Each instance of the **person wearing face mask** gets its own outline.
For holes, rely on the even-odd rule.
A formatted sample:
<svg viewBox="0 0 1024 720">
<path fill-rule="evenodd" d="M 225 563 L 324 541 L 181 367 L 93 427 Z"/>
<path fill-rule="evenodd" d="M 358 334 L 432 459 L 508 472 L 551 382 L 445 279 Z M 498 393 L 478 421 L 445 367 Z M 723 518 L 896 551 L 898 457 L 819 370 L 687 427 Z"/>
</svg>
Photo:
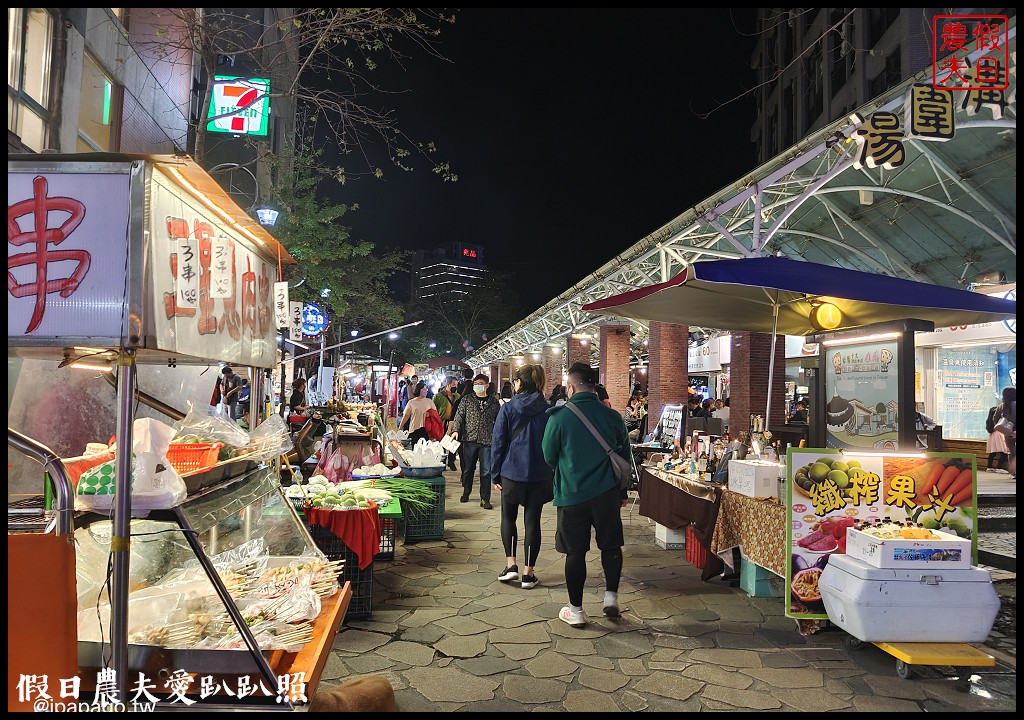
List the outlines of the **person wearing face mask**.
<svg viewBox="0 0 1024 720">
<path fill-rule="evenodd" d="M 488 392 L 489 378 L 483 374 L 477 374 L 473 379 L 472 394 L 461 398 L 452 421 L 452 438 L 461 440 L 460 450 L 462 467 L 462 482 L 463 492 L 459 502 L 468 502 L 474 483 L 474 474 L 478 460 L 480 467 L 480 506 L 485 509 L 493 509 L 490 499 L 491 493 L 490 449 L 495 422 L 500 405 L 494 394 Z"/>
</svg>

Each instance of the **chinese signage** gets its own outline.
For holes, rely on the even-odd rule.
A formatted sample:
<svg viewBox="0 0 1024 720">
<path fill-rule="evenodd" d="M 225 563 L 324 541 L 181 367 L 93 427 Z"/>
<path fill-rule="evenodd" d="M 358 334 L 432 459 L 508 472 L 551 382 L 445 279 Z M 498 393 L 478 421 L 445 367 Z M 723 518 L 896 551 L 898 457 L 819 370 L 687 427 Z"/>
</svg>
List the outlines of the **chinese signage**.
<svg viewBox="0 0 1024 720">
<path fill-rule="evenodd" d="M 1006 71 L 1010 64 L 1007 16 L 1001 15 L 936 15 L 933 19 L 933 86 L 947 90 L 990 91 L 999 91 L 1008 89 L 1008 78 Z M 972 67 L 968 60 L 955 54 L 962 51 L 983 53 Z"/>
<path fill-rule="evenodd" d="M 328 314 L 325 308 L 323 308 L 317 303 L 306 302 L 302 308 L 302 334 L 308 337 L 319 337 L 328 328 L 329 324 Z"/>
<path fill-rule="evenodd" d="M 150 293 L 157 348 L 198 357 L 216 357 L 236 363 L 261 367 L 273 366 L 276 346 L 271 293 L 272 284 L 277 275 L 274 265 L 251 250 L 240 237 L 197 200 L 172 183 L 161 172 L 154 172 L 150 202 L 150 240 L 147 251 L 147 287 Z"/>
<path fill-rule="evenodd" d="M 8 172 L 8 337 L 36 339 L 66 337 L 122 338 L 126 333 L 128 223 L 129 219 L 129 177 L 128 173 Z"/>
<path fill-rule="evenodd" d="M 897 361 L 898 345 L 895 341 L 826 346 L 823 355 L 826 407 L 826 446 L 882 450 L 896 450 L 898 446 L 898 393 L 899 381 Z"/>
<path fill-rule="evenodd" d="M 207 126 L 207 131 L 262 136 L 267 136 L 270 111 L 269 96 L 270 80 L 258 78 L 244 79 L 236 77 L 215 76 Z"/>
<path fill-rule="evenodd" d="M 817 581 L 832 554 L 847 553 L 848 529 L 864 522 L 890 520 L 897 523 L 908 521 L 927 529 L 939 530 L 969 541 L 973 558 L 977 550 L 976 523 L 976 459 L 973 454 L 929 453 L 925 456 L 862 454 L 819 449 L 790 448 L 787 457 L 788 478 L 787 567 L 786 615 L 799 619 L 828 619 Z M 913 558 L 931 561 L 939 568 L 945 555 L 933 554 Z M 911 548 L 909 542 L 907 552 L 921 552 Z"/>
</svg>

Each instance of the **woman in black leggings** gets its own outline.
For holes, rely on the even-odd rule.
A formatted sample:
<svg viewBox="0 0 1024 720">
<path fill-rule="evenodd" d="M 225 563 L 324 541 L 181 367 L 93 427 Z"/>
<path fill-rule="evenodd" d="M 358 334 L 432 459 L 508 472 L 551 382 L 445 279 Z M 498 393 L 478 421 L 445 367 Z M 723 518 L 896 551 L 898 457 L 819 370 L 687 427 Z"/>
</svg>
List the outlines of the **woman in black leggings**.
<svg viewBox="0 0 1024 720">
<path fill-rule="evenodd" d="M 493 431 L 491 447 L 491 467 L 494 487 L 501 492 L 501 533 L 506 559 L 505 569 L 499 575 L 499 580 L 506 583 L 519 582 L 523 589 L 531 589 L 540 583 L 534 573 L 541 542 L 540 520 L 544 504 L 553 500 L 552 469 L 544 461 L 541 446 L 549 405 L 544 396 L 545 373 L 540 364 L 519 367 L 513 380 L 514 396 L 500 407 Z M 525 532 L 521 542 L 519 538 L 517 523 L 520 505 L 524 511 Z M 521 575 L 517 561 L 517 554 L 521 546 L 524 551 L 524 567 Z"/>
</svg>

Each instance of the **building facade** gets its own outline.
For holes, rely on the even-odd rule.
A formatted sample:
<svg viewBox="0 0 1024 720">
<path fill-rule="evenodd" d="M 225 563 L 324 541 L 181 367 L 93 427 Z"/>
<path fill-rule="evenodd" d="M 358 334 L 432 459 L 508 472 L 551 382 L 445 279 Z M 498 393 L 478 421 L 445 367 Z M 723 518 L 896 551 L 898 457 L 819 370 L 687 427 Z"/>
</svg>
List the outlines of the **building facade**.
<svg viewBox="0 0 1024 720">
<path fill-rule="evenodd" d="M 441 296 L 448 298 L 456 298 L 464 296 L 483 283 L 487 270 L 484 260 L 484 249 L 480 246 L 461 243 L 452 244 L 431 249 L 417 251 L 411 268 L 412 284 L 411 296 L 414 301 Z"/>
</svg>

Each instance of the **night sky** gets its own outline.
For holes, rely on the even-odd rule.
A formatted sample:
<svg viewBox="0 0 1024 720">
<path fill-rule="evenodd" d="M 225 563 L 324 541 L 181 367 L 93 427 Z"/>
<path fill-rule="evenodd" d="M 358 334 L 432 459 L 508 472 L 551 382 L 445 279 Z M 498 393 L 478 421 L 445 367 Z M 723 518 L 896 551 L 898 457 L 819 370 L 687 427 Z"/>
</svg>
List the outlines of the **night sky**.
<svg viewBox="0 0 1024 720">
<path fill-rule="evenodd" d="M 750 132 L 754 109 L 753 94 L 714 109 L 752 86 L 753 10 L 668 10 L 462 9 L 455 24 L 444 29 L 437 45 L 451 63 L 420 54 L 407 63 L 405 72 L 384 74 L 388 87 L 409 92 L 382 100 L 396 111 L 400 126 L 413 138 L 437 143 L 439 159 L 449 161 L 460 180 L 449 184 L 423 166 L 408 174 L 386 166 L 386 180 L 361 179 L 345 186 L 340 200 L 360 208 L 344 217 L 355 239 L 373 241 L 379 248 L 429 248 L 457 241 L 483 245 L 488 267 L 514 274 L 524 315 L 531 313 L 652 231 L 755 168 Z"/>
</svg>

